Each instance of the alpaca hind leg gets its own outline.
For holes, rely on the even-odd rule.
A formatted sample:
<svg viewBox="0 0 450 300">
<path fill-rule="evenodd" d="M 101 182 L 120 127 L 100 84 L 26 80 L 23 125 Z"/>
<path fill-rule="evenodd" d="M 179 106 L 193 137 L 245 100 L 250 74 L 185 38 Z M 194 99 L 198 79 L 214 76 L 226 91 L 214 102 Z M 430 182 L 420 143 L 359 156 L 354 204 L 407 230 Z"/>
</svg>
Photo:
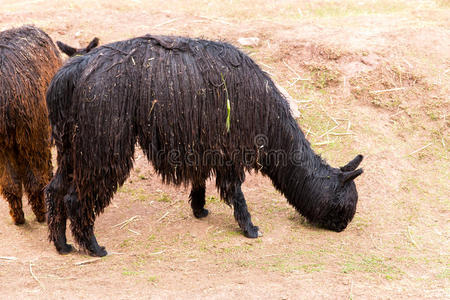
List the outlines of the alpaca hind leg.
<svg viewBox="0 0 450 300">
<path fill-rule="evenodd" d="M 38 178 L 34 175 L 32 171 L 28 171 L 27 175 L 23 181 L 25 190 L 28 196 L 29 202 L 36 217 L 38 222 L 44 222 L 46 218 L 46 210 L 44 198 L 44 189 L 47 183 L 44 178 Z"/>
<path fill-rule="evenodd" d="M 19 194 L 17 190 L 15 192 L 11 192 L 12 190 L 7 187 L 3 187 L 2 189 L 2 193 L 3 195 L 6 199 L 9 204 L 10 210 L 10 214 L 15 224 L 16 225 L 20 225 L 25 223 L 24 212 L 23 214 L 22 205 L 22 197 L 21 193 Z"/>
<path fill-rule="evenodd" d="M 64 202 L 71 222 L 70 228 L 75 239 L 82 249 L 84 249 L 89 255 L 101 257 L 107 255 L 107 252 L 104 247 L 98 245 L 94 232 L 94 228 L 95 216 L 94 212 L 81 204 L 73 184 L 68 193 L 64 198 Z"/>
<path fill-rule="evenodd" d="M 49 231 L 49 238 L 54 244 L 57 250 L 61 254 L 66 254 L 71 252 L 75 249 L 69 244 L 67 244 L 66 233 L 67 214 L 63 198 L 70 183 L 67 179 L 67 177 L 62 174 L 59 168 L 57 172 L 45 190 L 46 202 L 48 211 L 47 216 L 47 220 Z"/>
<path fill-rule="evenodd" d="M 205 182 L 203 181 L 202 183 L 198 184 L 197 183 L 192 185 L 192 187 L 189 198 L 190 198 L 191 206 L 193 213 L 196 218 L 203 218 L 207 216 L 209 212 L 208 210 L 204 208 L 205 204 Z"/>
<path fill-rule="evenodd" d="M 0 189 L 2 194 L 9 204 L 10 210 L 10 214 L 15 224 L 18 225 L 24 224 L 25 222 L 24 214 L 22 208 L 22 194 L 23 196 L 22 187 L 22 183 L 17 173 L 9 162 L 7 162 L 5 168 L 1 173 L 0 180 Z"/>
</svg>

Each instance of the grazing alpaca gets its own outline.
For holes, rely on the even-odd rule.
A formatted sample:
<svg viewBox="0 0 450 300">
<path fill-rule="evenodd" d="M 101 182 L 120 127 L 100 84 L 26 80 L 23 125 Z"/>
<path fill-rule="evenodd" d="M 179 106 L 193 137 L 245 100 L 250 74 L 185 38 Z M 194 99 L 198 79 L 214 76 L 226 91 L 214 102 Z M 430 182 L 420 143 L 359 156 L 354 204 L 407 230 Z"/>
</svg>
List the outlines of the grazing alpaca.
<svg viewBox="0 0 450 300">
<path fill-rule="evenodd" d="M 194 215 L 200 219 L 209 213 L 205 208 L 205 181 L 212 175 L 216 175 L 216 185 L 224 201 L 234 207 L 234 216 L 246 237 L 258 238 L 258 227 L 252 224 L 241 187 L 246 171 L 255 170 L 271 178 L 275 186 L 299 212 L 312 222 L 335 231 L 342 231 L 354 216 L 358 196 L 353 180 L 362 173 L 362 169 L 355 170 L 363 158 L 361 154 L 341 169 L 333 168 L 313 152 L 298 125 L 291 115 L 288 103 L 269 77 L 246 55 L 227 43 L 180 37 L 156 36 L 149 35 L 102 46 L 81 57 L 72 58 L 55 76 L 47 93 L 47 101 L 53 136 L 58 150 L 58 169 L 46 191 L 48 214 L 49 237 L 60 253 L 69 253 L 73 247 L 66 242 L 66 218 L 70 219 L 72 233 L 77 243 L 91 255 L 102 256 L 107 254 L 104 248 L 98 245 L 94 232 L 95 219 L 109 203 L 118 186 L 123 184 L 132 167 L 135 144 L 139 144 L 165 183 L 192 184 L 190 199 Z"/>
<path fill-rule="evenodd" d="M 43 190 L 50 180 L 52 175 L 52 169 L 50 147 L 50 129 L 47 108 L 45 100 L 45 92 L 50 83 L 51 79 L 61 65 L 61 62 L 58 51 L 50 37 L 44 31 L 32 26 L 25 26 L 0 32 L 0 191 L 9 204 L 11 217 L 16 225 L 23 224 L 25 220 L 22 208 L 22 187 L 24 188 L 33 211 L 39 223 L 44 221 L 46 213 Z"/>
</svg>

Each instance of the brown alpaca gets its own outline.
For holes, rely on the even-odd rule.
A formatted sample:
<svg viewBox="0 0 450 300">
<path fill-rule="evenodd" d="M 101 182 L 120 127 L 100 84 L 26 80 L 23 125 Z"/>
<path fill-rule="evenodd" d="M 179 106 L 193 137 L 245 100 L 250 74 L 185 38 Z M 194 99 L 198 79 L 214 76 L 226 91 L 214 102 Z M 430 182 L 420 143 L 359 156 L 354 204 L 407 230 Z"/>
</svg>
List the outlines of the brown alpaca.
<svg viewBox="0 0 450 300">
<path fill-rule="evenodd" d="M 57 48 L 50 37 L 43 31 L 33 26 L 25 26 L 0 32 L 0 191 L 9 203 L 11 215 L 16 225 L 25 223 L 22 207 L 22 189 L 24 188 L 39 223 L 45 221 L 46 208 L 44 200 L 43 190 L 52 177 L 52 169 L 50 147 L 50 129 L 45 97 L 46 91 L 53 76 L 62 64 Z M 76 56 L 86 54 L 98 45 L 98 38 L 94 38 L 86 48 L 75 49 L 58 41 L 61 51 L 70 56 Z"/>
<path fill-rule="evenodd" d="M 25 26 L 0 32 L 0 192 L 9 204 L 10 208 L 10 214 L 15 224 L 23 224 L 25 220 L 22 208 L 23 188 L 38 222 L 44 222 L 46 213 L 43 190 L 52 177 L 52 168 L 50 146 L 50 130 L 45 95 L 50 81 L 62 63 L 58 51 L 51 38 L 43 31 L 33 26 Z"/>
</svg>

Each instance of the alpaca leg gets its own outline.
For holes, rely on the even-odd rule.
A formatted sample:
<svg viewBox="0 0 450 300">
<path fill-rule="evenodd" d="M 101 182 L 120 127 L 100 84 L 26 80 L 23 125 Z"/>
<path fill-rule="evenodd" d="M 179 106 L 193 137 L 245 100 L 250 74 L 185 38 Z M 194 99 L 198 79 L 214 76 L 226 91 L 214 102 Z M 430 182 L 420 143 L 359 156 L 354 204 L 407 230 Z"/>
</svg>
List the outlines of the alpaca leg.
<svg viewBox="0 0 450 300">
<path fill-rule="evenodd" d="M 57 173 L 48 186 L 45 191 L 47 208 L 48 208 L 47 220 L 49 231 L 49 238 L 54 244 L 57 250 L 61 254 L 67 254 L 75 249 L 69 244 L 67 244 L 66 233 L 67 214 L 63 199 L 63 197 L 67 190 L 69 183 L 66 176 L 62 174 L 60 169 L 58 169 Z"/>
<path fill-rule="evenodd" d="M 46 213 L 46 209 L 44 199 L 44 189 L 47 183 L 46 183 L 44 178 L 39 178 L 41 179 L 36 178 L 34 174 L 29 170 L 26 177 L 23 181 L 24 185 L 29 201 L 29 202 L 36 217 L 38 222 L 44 222 L 46 218 L 45 219 Z"/>
<path fill-rule="evenodd" d="M 83 224 L 78 220 L 73 220 L 71 217 L 71 227 L 72 233 L 75 239 L 82 249 L 84 249 L 89 255 L 99 257 L 107 256 L 107 252 L 104 247 L 99 245 L 95 236 L 94 231 L 94 224 L 87 224 L 89 225 Z"/>
<path fill-rule="evenodd" d="M 234 216 L 245 236 L 251 238 L 256 238 L 260 235 L 258 227 L 252 224 L 251 217 L 246 204 L 245 198 L 242 192 L 241 187 L 242 182 L 240 181 L 235 182 L 226 180 L 226 178 L 230 176 L 230 172 L 226 174 L 218 174 L 216 178 L 216 184 L 219 189 L 222 199 L 228 204 L 233 206 L 234 210 Z M 234 177 L 238 177 L 236 174 Z"/>
<path fill-rule="evenodd" d="M 24 214 L 22 208 L 22 184 L 20 178 L 13 168 L 12 168 L 11 164 L 7 162 L 3 173 L 0 178 L 0 189 L 2 194 L 9 204 L 10 210 L 10 214 L 13 220 L 16 225 L 24 224 L 25 222 Z"/>
<path fill-rule="evenodd" d="M 95 213 L 87 207 L 83 206 L 78 198 L 74 185 L 72 185 L 68 194 L 64 197 L 64 201 L 71 223 L 70 228 L 75 239 L 82 249 L 86 250 L 89 255 L 102 257 L 107 255 L 107 252 L 104 247 L 98 245 L 94 232 Z"/>
<path fill-rule="evenodd" d="M 21 188 L 19 194 L 18 190 L 12 192 L 12 190 L 7 187 L 2 187 L 2 193 L 4 197 L 5 197 L 9 204 L 10 210 L 10 214 L 15 224 L 16 225 L 20 225 L 25 223 L 24 212 L 23 214 L 22 205 L 22 201 Z"/>
<path fill-rule="evenodd" d="M 256 238 L 261 235 L 258 226 L 254 226 L 251 220 L 251 216 L 248 210 L 244 196 L 241 189 L 241 185 L 240 184 L 236 186 L 234 194 L 231 202 L 234 208 L 234 216 L 240 227 L 243 231 L 245 236 L 249 238 Z"/>
<path fill-rule="evenodd" d="M 196 218 L 203 218 L 207 216 L 209 212 L 208 210 L 204 208 L 205 204 L 205 182 L 204 182 L 200 184 L 193 184 L 189 198 L 190 198 L 191 206 L 193 213 Z"/>
<path fill-rule="evenodd" d="M 78 220 L 74 220 L 71 218 L 71 226 L 72 233 L 75 239 L 82 249 L 84 249 L 89 255 L 99 257 L 107 256 L 107 252 L 104 247 L 99 245 L 95 236 L 94 231 L 94 224 L 87 224 L 89 225 L 83 224 Z"/>
</svg>

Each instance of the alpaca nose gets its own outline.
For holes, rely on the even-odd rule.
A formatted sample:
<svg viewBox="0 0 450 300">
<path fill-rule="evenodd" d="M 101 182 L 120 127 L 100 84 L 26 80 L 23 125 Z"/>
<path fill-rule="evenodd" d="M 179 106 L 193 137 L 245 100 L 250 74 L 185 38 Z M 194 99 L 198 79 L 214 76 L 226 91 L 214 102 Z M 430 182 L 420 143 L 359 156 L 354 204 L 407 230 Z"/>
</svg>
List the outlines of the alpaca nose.
<svg viewBox="0 0 450 300">
<path fill-rule="evenodd" d="M 332 226 L 331 230 L 335 231 L 336 232 L 341 232 L 347 227 L 347 223 L 339 222 L 341 223 L 336 223 L 332 224 Z"/>
</svg>

